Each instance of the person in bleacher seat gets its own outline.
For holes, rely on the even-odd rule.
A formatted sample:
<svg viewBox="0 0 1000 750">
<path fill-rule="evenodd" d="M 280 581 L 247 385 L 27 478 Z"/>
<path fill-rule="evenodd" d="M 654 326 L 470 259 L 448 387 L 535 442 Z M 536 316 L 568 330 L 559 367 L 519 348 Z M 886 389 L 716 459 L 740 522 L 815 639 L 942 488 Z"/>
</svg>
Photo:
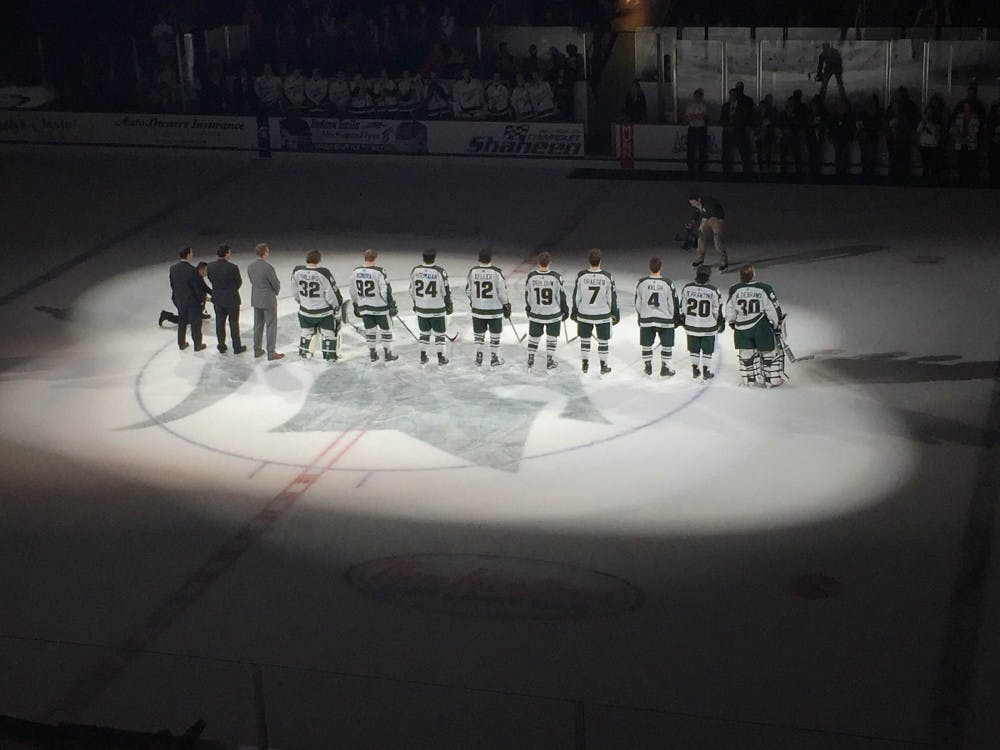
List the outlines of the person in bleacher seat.
<svg viewBox="0 0 1000 750">
<path fill-rule="evenodd" d="M 398 99 L 398 110 L 401 116 L 411 119 L 415 117 L 423 100 L 423 86 L 420 78 L 411 76 L 410 70 L 403 70 L 402 76 L 397 83 Z"/>
<path fill-rule="evenodd" d="M 313 68 L 312 75 L 304 84 L 304 91 L 307 105 L 310 110 L 317 111 L 323 111 L 328 105 L 328 81 L 322 75 L 320 68 Z"/>
<path fill-rule="evenodd" d="M 398 105 L 399 87 L 395 80 L 390 77 L 387 69 L 383 67 L 379 78 L 372 81 L 372 91 L 375 102 L 375 112 L 382 117 L 395 117 L 398 113 Z"/>
<path fill-rule="evenodd" d="M 515 85 L 511 92 L 510 99 L 515 119 L 521 121 L 534 119 L 534 109 L 530 93 L 526 84 L 524 75 L 520 72 L 516 74 Z"/>
<path fill-rule="evenodd" d="M 528 86 L 528 92 L 530 96 L 535 119 L 544 120 L 553 119 L 559 115 L 556 106 L 552 89 L 541 70 L 534 72 L 534 78 Z"/>
<path fill-rule="evenodd" d="M 291 74 L 286 77 L 283 84 L 283 91 L 285 99 L 289 107 L 296 110 L 300 110 L 304 108 L 306 103 L 305 86 L 306 80 L 300 68 L 297 67 L 292 70 Z"/>
<path fill-rule="evenodd" d="M 369 85 L 360 72 L 355 74 L 350 85 L 350 106 L 349 110 L 351 115 L 357 117 L 363 117 L 371 114 L 373 110 L 374 104 L 373 99 Z"/>
<path fill-rule="evenodd" d="M 431 70 L 426 88 L 426 96 L 424 106 L 427 118 L 438 119 L 446 118 L 451 110 L 450 93 L 444 83 L 437 77 L 437 73 Z"/>
<path fill-rule="evenodd" d="M 470 68 L 463 68 L 462 76 L 454 85 L 452 89 L 453 105 L 453 111 L 456 119 L 481 119 L 484 115 L 485 97 L 482 83 L 477 79 L 473 79 Z"/>
<path fill-rule="evenodd" d="M 261 109 L 265 111 L 280 111 L 282 104 L 283 85 L 280 77 L 275 75 L 270 63 L 264 63 L 262 75 L 258 76 L 254 84 L 254 91 Z"/>
<path fill-rule="evenodd" d="M 344 115 L 349 111 L 351 103 L 351 91 L 350 84 L 347 79 L 345 73 L 342 69 L 336 75 L 334 79 L 329 82 L 328 95 L 329 104 L 336 113 L 340 115 Z"/>
<path fill-rule="evenodd" d="M 485 92 L 489 117 L 493 119 L 510 119 L 511 115 L 511 109 L 510 92 L 505 82 L 504 82 L 500 71 L 496 70 L 493 74 L 493 79 L 487 87 Z"/>
</svg>

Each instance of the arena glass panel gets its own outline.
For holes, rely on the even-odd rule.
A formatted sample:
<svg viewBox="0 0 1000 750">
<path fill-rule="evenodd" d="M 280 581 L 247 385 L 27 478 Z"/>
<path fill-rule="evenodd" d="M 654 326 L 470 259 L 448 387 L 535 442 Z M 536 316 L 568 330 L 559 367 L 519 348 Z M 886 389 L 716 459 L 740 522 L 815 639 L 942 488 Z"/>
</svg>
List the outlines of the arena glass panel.
<svg viewBox="0 0 1000 750">
<path fill-rule="evenodd" d="M 658 29 L 644 29 L 634 32 L 635 75 L 640 81 L 653 82 L 660 80 L 659 35 Z"/>
<path fill-rule="evenodd" d="M 816 77 L 819 56 L 822 51 L 822 41 L 761 42 L 761 68 L 762 72 L 761 95 L 772 94 L 778 107 L 797 90 L 802 90 L 803 101 L 807 102 L 820 91 L 820 82 Z M 883 99 L 886 82 L 886 43 L 873 41 L 829 43 L 841 54 L 844 87 L 851 106 L 857 106 L 873 93 Z M 832 77 L 827 86 L 827 101 L 839 96 L 836 79 Z"/>
<path fill-rule="evenodd" d="M 973 83 L 977 85 L 979 98 L 987 107 L 1000 96 L 1000 89 L 997 85 L 996 72 L 1000 65 L 1000 41 L 982 41 L 933 41 L 928 43 L 928 96 L 940 95 L 950 109 L 966 96 L 966 88 Z"/>
<path fill-rule="evenodd" d="M 699 88 L 703 89 L 709 122 L 713 124 L 717 123 L 724 99 L 723 82 L 723 57 L 724 43 L 719 41 L 694 41 L 676 40 L 675 52 L 676 78 L 674 82 L 677 99 L 678 122 L 683 122 L 683 114 L 695 90 Z"/>
</svg>

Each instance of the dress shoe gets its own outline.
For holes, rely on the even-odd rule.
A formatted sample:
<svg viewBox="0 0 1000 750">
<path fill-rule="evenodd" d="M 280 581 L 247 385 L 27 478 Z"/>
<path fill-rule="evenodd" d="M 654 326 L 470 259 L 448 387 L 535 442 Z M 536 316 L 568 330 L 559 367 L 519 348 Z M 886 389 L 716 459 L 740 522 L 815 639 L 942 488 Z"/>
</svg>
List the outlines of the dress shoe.
<svg viewBox="0 0 1000 750">
<path fill-rule="evenodd" d="M 242 345 L 238 346 L 236 346 L 233 350 L 234 354 L 241 354 L 247 351 L 247 347 Z"/>
<path fill-rule="evenodd" d="M 187 342 L 183 342 L 185 343 L 179 344 L 179 349 L 183 351 L 184 350 L 188 348 L 189 344 Z"/>
<path fill-rule="evenodd" d="M 285 357 L 285 353 L 276 352 L 268 354 L 268 360 L 270 361 L 279 360 Z"/>
<path fill-rule="evenodd" d="M 228 347 L 224 344 L 219 344 L 218 343 L 217 348 L 220 353 L 225 353 L 228 351 Z"/>
<path fill-rule="evenodd" d="M 194 345 L 194 351 L 197 352 L 201 351 L 207 348 L 207 345 L 203 343 L 199 344 Z"/>
<path fill-rule="evenodd" d="M 259 349 L 254 351 L 254 354 L 255 358 L 259 358 L 263 356 L 266 352 L 263 350 L 259 350 Z"/>
</svg>

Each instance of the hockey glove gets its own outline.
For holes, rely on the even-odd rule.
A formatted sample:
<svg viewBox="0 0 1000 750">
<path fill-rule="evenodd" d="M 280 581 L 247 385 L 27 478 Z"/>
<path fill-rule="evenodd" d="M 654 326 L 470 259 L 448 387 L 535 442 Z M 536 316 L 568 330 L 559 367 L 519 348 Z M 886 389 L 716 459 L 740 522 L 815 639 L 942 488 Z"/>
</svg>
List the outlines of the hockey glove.
<svg viewBox="0 0 1000 750">
<path fill-rule="evenodd" d="M 617 325 L 620 321 L 620 314 L 618 310 L 612 312 L 611 319 L 612 325 Z"/>
<path fill-rule="evenodd" d="M 503 316 L 508 319 L 511 317 L 512 309 L 511 305 L 508 303 L 503 305 Z"/>
<path fill-rule="evenodd" d="M 574 322 L 578 321 L 578 318 L 577 309 L 574 307 L 570 315 L 570 317 Z"/>
<path fill-rule="evenodd" d="M 389 306 L 389 310 L 388 310 L 390 317 L 396 317 L 398 314 L 398 308 L 394 303 Z"/>
<path fill-rule="evenodd" d="M 447 315 L 453 314 L 453 303 L 449 298 L 445 303 L 445 311 Z"/>
<path fill-rule="evenodd" d="M 567 320 L 570 316 L 570 314 L 568 308 L 563 308 L 561 312 L 562 312 L 562 316 L 561 320 L 563 321 Z"/>
<path fill-rule="evenodd" d="M 361 314 L 359 306 L 355 303 L 353 305 L 353 311 L 354 315 L 356 318 L 360 318 Z"/>
</svg>

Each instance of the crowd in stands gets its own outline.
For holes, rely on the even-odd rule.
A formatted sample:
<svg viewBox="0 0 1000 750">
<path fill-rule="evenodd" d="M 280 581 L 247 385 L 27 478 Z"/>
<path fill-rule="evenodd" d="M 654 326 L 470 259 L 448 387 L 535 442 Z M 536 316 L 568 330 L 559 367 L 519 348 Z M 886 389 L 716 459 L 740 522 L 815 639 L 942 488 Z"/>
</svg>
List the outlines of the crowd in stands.
<svg viewBox="0 0 1000 750">
<path fill-rule="evenodd" d="M 888 155 L 888 179 L 901 183 L 919 179 L 931 185 L 954 181 L 970 186 L 979 184 L 985 171 L 991 184 L 1000 187 L 1000 99 L 988 107 L 979 97 L 976 85 L 969 85 L 965 97 L 949 110 L 940 95 L 932 95 L 922 112 L 905 86 L 895 89 L 887 106 L 883 106 L 877 94 L 869 94 L 858 107 L 843 95 L 831 101 L 825 96 L 826 88 L 806 101 L 800 89 L 780 103 L 769 93 L 756 105 L 738 81 L 723 106 L 717 124 L 708 121 L 703 90 L 697 89 L 683 111 L 683 123 L 688 126 L 687 153 L 689 173 L 696 179 L 706 170 L 708 143 L 706 125 L 719 125 L 722 129 L 721 158 L 724 174 L 736 174 L 735 161 L 739 159 L 741 176 L 779 174 L 801 179 L 818 179 L 823 172 L 824 150 L 832 144 L 834 173 L 841 178 L 851 174 L 851 151 L 856 141 L 860 152 L 860 177 L 870 179 L 878 173 L 883 146 Z"/>
</svg>

